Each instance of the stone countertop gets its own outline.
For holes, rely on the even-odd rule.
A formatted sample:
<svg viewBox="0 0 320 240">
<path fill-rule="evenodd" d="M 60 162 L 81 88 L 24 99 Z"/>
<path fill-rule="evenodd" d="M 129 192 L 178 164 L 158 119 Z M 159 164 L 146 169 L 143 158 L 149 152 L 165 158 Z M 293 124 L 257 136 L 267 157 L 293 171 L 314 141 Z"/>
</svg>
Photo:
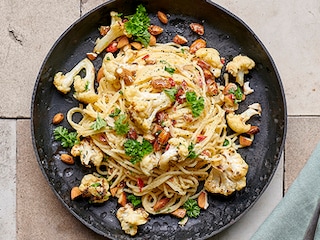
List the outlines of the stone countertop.
<svg viewBox="0 0 320 240">
<path fill-rule="evenodd" d="M 20 0 L 0 1 L 0 40 L 2 44 L 0 51 L 0 94 L 2 98 L 0 106 L 0 160 L 0 184 L 2 192 L 0 199 L 0 231 L 3 239 L 53 239 L 104 239 L 85 227 L 67 211 L 52 192 L 40 170 L 33 151 L 30 129 L 30 106 L 32 93 L 37 75 L 43 60 L 53 44 L 66 28 L 81 16 L 105 1 L 99 0 L 60 0 L 52 1 L 34 0 L 30 1 Z M 217 240 L 234 239 L 248 239 L 268 215 L 280 200 L 305 163 L 320 139 L 320 107 L 318 103 L 320 89 L 319 72 L 320 60 L 318 46 L 320 39 L 320 2 L 316 0 L 302 1 L 247 0 L 237 1 L 217 0 L 215 2 L 241 18 L 256 34 L 266 47 L 277 65 L 283 84 L 287 102 L 288 114 L 288 129 L 285 147 L 280 164 L 270 185 L 252 209 L 237 223 L 213 238 Z"/>
</svg>

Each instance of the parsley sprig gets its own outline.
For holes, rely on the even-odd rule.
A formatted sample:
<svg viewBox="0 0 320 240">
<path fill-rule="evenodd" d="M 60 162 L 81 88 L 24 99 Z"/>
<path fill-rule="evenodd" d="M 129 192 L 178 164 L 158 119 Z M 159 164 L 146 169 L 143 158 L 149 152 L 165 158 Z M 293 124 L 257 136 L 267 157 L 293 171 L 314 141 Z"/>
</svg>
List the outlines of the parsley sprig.
<svg viewBox="0 0 320 240">
<path fill-rule="evenodd" d="M 141 198 L 136 196 L 132 194 L 131 194 L 127 196 L 127 199 L 132 203 L 133 207 L 136 207 L 142 203 Z"/>
<path fill-rule="evenodd" d="M 204 109 L 204 98 L 200 96 L 201 97 L 197 97 L 196 93 L 192 91 L 193 92 L 190 91 L 186 92 L 186 100 L 191 109 L 193 117 L 199 117 L 202 112 Z"/>
<path fill-rule="evenodd" d="M 128 139 L 124 144 L 125 154 L 131 157 L 130 162 L 133 164 L 135 164 L 141 161 L 143 157 L 147 155 L 153 151 L 153 147 L 151 143 L 145 139 L 144 138 L 141 144 L 139 141 L 132 139 Z"/>
<path fill-rule="evenodd" d="M 106 127 L 106 121 L 99 116 L 99 114 L 98 114 L 95 122 L 91 125 L 91 129 L 95 130 L 96 131 L 101 129 L 105 127 Z"/>
<path fill-rule="evenodd" d="M 127 122 L 127 118 L 125 114 L 119 114 L 114 124 L 115 124 L 115 127 L 114 128 L 117 134 L 120 135 L 124 135 L 128 133 L 129 131 L 129 123 Z"/>
<path fill-rule="evenodd" d="M 135 41 L 138 41 L 142 43 L 145 47 L 149 45 L 150 39 L 150 33 L 148 32 L 148 28 L 150 25 L 150 19 L 144 6 L 140 4 L 137 8 L 135 14 L 130 16 L 127 16 L 128 21 L 124 24 L 126 32 L 130 35 L 132 35 Z"/>
<path fill-rule="evenodd" d="M 54 139 L 61 142 L 62 147 L 66 148 L 71 147 L 72 147 L 76 144 L 80 142 L 79 141 L 77 138 L 77 133 L 75 132 L 69 132 L 68 129 L 62 126 L 60 126 L 54 129 Z"/>
<path fill-rule="evenodd" d="M 196 200 L 192 199 L 188 199 L 184 204 L 183 207 L 186 209 L 187 213 L 188 216 L 191 217 L 197 218 L 200 214 L 200 207 L 198 205 Z"/>
</svg>

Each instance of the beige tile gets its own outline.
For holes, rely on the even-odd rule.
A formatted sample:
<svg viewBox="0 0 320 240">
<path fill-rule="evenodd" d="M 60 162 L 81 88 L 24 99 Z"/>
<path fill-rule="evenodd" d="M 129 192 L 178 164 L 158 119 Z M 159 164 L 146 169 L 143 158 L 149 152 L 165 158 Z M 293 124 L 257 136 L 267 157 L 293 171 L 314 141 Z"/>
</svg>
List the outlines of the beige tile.
<svg viewBox="0 0 320 240">
<path fill-rule="evenodd" d="M 284 186 L 286 191 L 291 184 L 298 175 L 301 170 L 313 151 L 317 144 L 320 140 L 320 117 L 288 117 L 288 128 L 286 141 L 285 148 L 285 182 Z"/>
<path fill-rule="evenodd" d="M 0 200 L 0 225 L 1 239 L 9 239 L 7 240 L 15 239 L 16 235 L 16 177 L 15 173 L 16 165 L 16 120 L 10 120 L 0 119 L 0 173 L 0 187 L 1 191 Z"/>
<path fill-rule="evenodd" d="M 65 1 L 61 0 L 53 1 L 45 1 L 39 0 L 27 1 L 14 0 L 10 1 L 0 1 L 0 7 L 1 11 L 0 18 L 0 40 L 1 44 L 0 53 L 0 78 L 1 84 L 0 93 L 1 97 L 0 116 L 13 117 L 30 117 L 30 105 L 33 88 L 40 67 L 45 56 L 55 41 L 69 25 L 78 18 L 80 14 L 79 7 L 79 0 L 73 0 Z"/>
<path fill-rule="evenodd" d="M 84 14 L 88 12 L 101 4 L 108 1 L 103 0 L 82 0 L 81 3 L 81 13 Z"/>
<path fill-rule="evenodd" d="M 94 239 L 98 240 L 103 238 L 87 228 L 69 213 L 54 194 L 41 172 L 33 150 L 30 131 L 30 121 L 26 120 L 20 120 L 17 124 L 17 205 L 17 240 L 28 240 L 39 239 L 54 240 L 58 239 L 65 240 L 79 240 Z"/>
</svg>

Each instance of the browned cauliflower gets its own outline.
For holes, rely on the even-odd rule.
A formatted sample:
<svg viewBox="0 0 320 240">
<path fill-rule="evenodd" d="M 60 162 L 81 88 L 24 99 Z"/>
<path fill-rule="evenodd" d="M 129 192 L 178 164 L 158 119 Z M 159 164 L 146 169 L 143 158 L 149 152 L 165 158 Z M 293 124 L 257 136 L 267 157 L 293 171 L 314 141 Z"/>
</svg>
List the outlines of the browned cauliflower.
<svg viewBox="0 0 320 240">
<path fill-rule="evenodd" d="M 95 166 L 100 166 L 101 163 L 103 159 L 103 154 L 101 150 L 90 140 L 86 139 L 83 139 L 80 143 L 73 146 L 71 150 L 71 153 L 74 157 L 79 156 L 81 161 L 82 165 L 89 167 L 90 165 L 88 164 L 92 163 Z"/>
<path fill-rule="evenodd" d="M 241 155 L 232 149 L 227 149 L 229 150 L 225 150 L 221 153 L 222 159 L 219 165 L 213 167 L 208 177 L 205 182 L 205 189 L 212 193 L 218 193 L 227 196 L 231 194 L 236 190 L 240 190 L 246 186 L 246 175 L 248 170 L 248 166 L 246 162 L 242 159 Z"/>
<path fill-rule="evenodd" d="M 233 60 L 226 65 L 226 69 L 232 76 L 236 77 L 236 82 L 241 86 L 243 86 L 244 82 L 244 74 L 248 74 L 250 69 L 251 70 L 254 66 L 255 68 L 255 62 L 247 56 L 239 55 L 235 57 L 234 56 Z"/>
<path fill-rule="evenodd" d="M 126 102 L 127 107 L 131 116 L 135 123 L 139 128 L 139 129 L 145 133 L 150 133 L 151 125 L 158 112 L 167 108 L 171 106 L 172 103 L 169 97 L 163 92 L 159 93 L 155 93 L 143 92 L 133 86 L 125 88 L 123 95 Z"/>
<path fill-rule="evenodd" d="M 200 49 L 196 51 L 195 55 L 200 58 L 204 60 L 207 63 L 213 68 L 213 73 L 216 78 L 220 76 L 221 74 L 221 70 L 223 66 L 223 65 L 221 62 L 220 55 L 218 51 L 216 49 L 212 48 L 200 48 Z"/>
<path fill-rule="evenodd" d="M 125 30 L 124 25 L 120 16 L 117 12 L 112 11 L 111 13 L 110 11 L 111 20 L 110 29 L 107 33 L 107 34 L 102 37 L 101 39 L 97 39 L 96 44 L 93 50 L 94 53 L 100 54 L 112 41 L 121 36 L 125 35 Z"/>
<path fill-rule="evenodd" d="M 261 113 L 261 107 L 259 103 L 254 103 L 254 104 L 249 105 L 247 110 L 240 114 L 236 114 L 233 112 L 228 113 L 226 116 L 227 121 L 228 125 L 234 132 L 239 133 L 244 133 L 248 132 L 251 128 L 251 125 L 246 123 L 253 115 L 260 115 Z"/>
<path fill-rule="evenodd" d="M 141 208 L 134 210 L 132 205 L 128 202 L 124 207 L 120 207 L 118 210 L 116 215 L 121 224 L 122 230 L 123 230 L 128 234 L 132 236 L 133 236 L 137 233 L 138 227 L 139 225 L 143 225 L 144 224 L 148 221 L 148 217 L 149 215 L 145 210 Z"/>
<path fill-rule="evenodd" d="M 78 101 L 85 103 L 91 103 L 97 101 L 98 97 L 94 89 L 95 71 L 94 67 L 92 63 L 89 59 L 85 58 L 76 65 L 72 70 L 65 74 L 59 72 L 55 74 L 53 83 L 58 90 L 65 94 L 71 90 L 71 85 L 74 84 L 75 91 L 74 96 Z M 85 77 L 82 78 L 79 74 L 84 68 L 85 72 Z"/>
<path fill-rule="evenodd" d="M 109 183 L 108 183 L 106 178 L 102 177 L 98 177 L 92 174 L 87 174 L 82 178 L 81 183 L 78 189 L 82 192 L 82 196 L 90 198 L 90 201 L 94 203 L 101 203 L 107 201 L 111 195 L 109 191 Z"/>
</svg>

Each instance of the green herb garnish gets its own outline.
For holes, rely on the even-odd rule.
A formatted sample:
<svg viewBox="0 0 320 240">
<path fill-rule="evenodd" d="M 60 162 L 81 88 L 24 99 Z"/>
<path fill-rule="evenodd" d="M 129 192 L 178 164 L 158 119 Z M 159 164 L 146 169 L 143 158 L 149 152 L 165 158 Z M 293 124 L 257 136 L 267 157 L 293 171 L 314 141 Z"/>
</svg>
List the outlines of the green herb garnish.
<svg viewBox="0 0 320 240">
<path fill-rule="evenodd" d="M 141 144 L 139 141 L 132 139 L 128 139 L 124 144 L 125 154 L 131 157 L 130 162 L 133 164 L 135 164 L 141 161 L 143 157 L 152 152 L 153 151 L 153 147 L 151 143 L 148 141 L 144 139 L 143 140 Z"/>
<path fill-rule="evenodd" d="M 188 216 L 191 217 L 197 218 L 200 214 L 200 207 L 198 205 L 196 200 L 192 199 L 188 199 L 184 204 L 183 207 L 186 209 L 187 213 Z"/>
<path fill-rule="evenodd" d="M 191 108 L 192 113 L 193 117 L 199 117 L 202 112 L 204 109 L 204 98 L 202 97 L 197 97 L 196 93 L 194 92 L 186 92 L 186 100 L 188 104 Z"/>
<path fill-rule="evenodd" d="M 225 139 L 223 143 L 223 146 L 228 146 L 229 144 L 229 140 Z"/>
<path fill-rule="evenodd" d="M 110 114 L 108 115 L 113 118 L 117 116 L 121 113 L 121 110 L 118 108 L 114 109 L 114 111 Z"/>
<path fill-rule="evenodd" d="M 120 135 L 124 135 L 128 133 L 129 131 L 129 124 L 126 120 L 126 115 L 124 114 L 120 114 L 114 124 L 115 124 L 115 127 L 114 128 L 117 134 Z"/>
<path fill-rule="evenodd" d="M 174 87 L 169 89 L 164 89 L 164 91 L 170 99 L 173 103 L 176 99 L 176 95 L 178 91 L 177 88 Z"/>
<path fill-rule="evenodd" d="M 101 186 L 101 183 L 97 182 L 98 183 L 94 183 L 89 186 L 94 187 L 96 187 L 94 188 Z"/>
<path fill-rule="evenodd" d="M 91 125 L 91 129 L 95 130 L 96 131 L 101 129 L 105 127 L 106 127 L 106 121 L 99 116 L 99 115 L 98 113 L 96 121 Z"/>
<path fill-rule="evenodd" d="M 243 97 L 243 93 L 240 87 L 238 85 L 236 90 L 232 89 L 229 90 L 229 94 L 230 93 L 234 95 L 236 99 L 235 98 L 235 103 L 238 103 L 242 101 Z"/>
<path fill-rule="evenodd" d="M 142 43 L 145 47 L 149 45 L 150 39 L 150 33 L 148 32 L 148 28 L 150 25 L 150 19 L 144 6 L 140 4 L 137 8 L 135 14 L 130 16 L 127 16 L 128 21 L 124 24 L 126 32 L 133 37 L 135 41 L 138 41 Z"/>
<path fill-rule="evenodd" d="M 174 68 L 165 66 L 164 70 L 171 74 L 172 75 L 175 71 L 175 69 Z"/>
<path fill-rule="evenodd" d="M 194 150 L 194 145 L 192 142 L 188 147 L 189 154 L 188 154 L 187 158 L 194 159 L 198 157 L 198 153 L 197 155 L 196 152 Z"/>
<path fill-rule="evenodd" d="M 79 141 L 77 138 L 77 133 L 75 132 L 69 132 L 68 129 L 67 129 L 62 126 L 60 126 L 54 129 L 54 136 L 55 140 L 60 141 L 61 141 L 61 143 L 62 147 L 66 148 L 68 147 L 72 147 L 76 144 L 80 142 Z"/>
<path fill-rule="evenodd" d="M 128 195 L 127 198 L 132 204 L 135 208 L 136 207 L 142 203 L 141 198 L 136 196 L 132 194 L 130 195 Z"/>
</svg>

